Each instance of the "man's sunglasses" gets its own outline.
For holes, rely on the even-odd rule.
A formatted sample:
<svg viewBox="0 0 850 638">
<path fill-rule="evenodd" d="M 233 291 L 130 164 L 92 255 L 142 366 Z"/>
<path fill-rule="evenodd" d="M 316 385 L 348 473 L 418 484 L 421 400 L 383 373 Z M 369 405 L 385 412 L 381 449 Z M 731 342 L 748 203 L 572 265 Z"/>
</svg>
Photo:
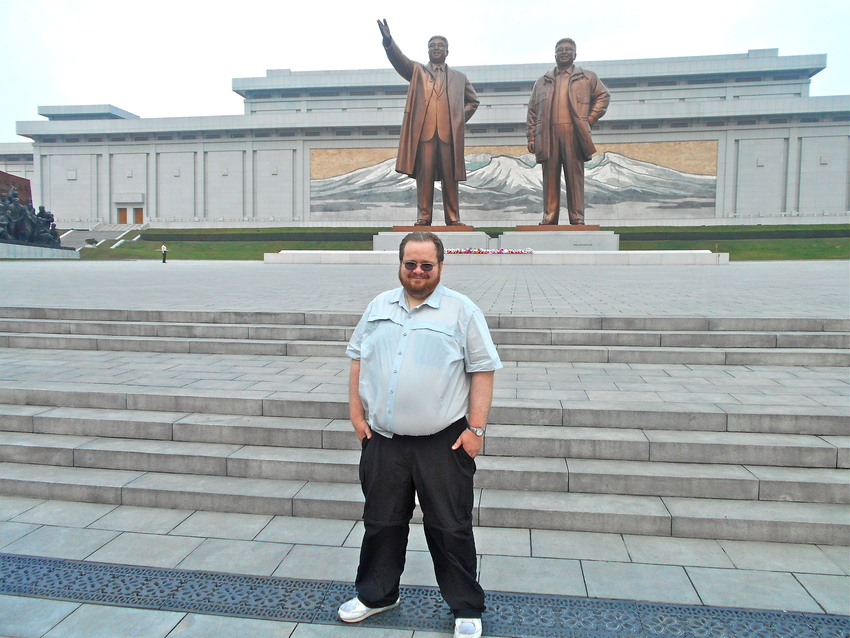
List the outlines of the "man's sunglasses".
<svg viewBox="0 0 850 638">
<path fill-rule="evenodd" d="M 404 261 L 403 264 L 404 268 L 409 271 L 413 271 L 419 266 L 423 272 L 431 272 L 436 265 L 437 264 L 426 262 L 419 263 L 414 261 Z"/>
</svg>

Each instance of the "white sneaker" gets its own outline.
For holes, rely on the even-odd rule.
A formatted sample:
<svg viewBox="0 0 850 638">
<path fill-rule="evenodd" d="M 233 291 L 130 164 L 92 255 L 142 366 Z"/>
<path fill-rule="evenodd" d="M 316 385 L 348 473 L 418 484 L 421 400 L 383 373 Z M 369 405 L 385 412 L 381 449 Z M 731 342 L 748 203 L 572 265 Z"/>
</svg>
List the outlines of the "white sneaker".
<svg viewBox="0 0 850 638">
<path fill-rule="evenodd" d="M 393 604 L 383 607 L 372 608 L 365 606 L 356 596 L 341 605 L 338 610 L 338 615 L 343 622 L 352 623 L 360 622 L 371 616 L 396 607 L 400 604 L 400 599 Z"/>
<path fill-rule="evenodd" d="M 480 618 L 456 618 L 455 623 L 454 638 L 481 638 L 482 634 L 482 624 Z"/>
</svg>

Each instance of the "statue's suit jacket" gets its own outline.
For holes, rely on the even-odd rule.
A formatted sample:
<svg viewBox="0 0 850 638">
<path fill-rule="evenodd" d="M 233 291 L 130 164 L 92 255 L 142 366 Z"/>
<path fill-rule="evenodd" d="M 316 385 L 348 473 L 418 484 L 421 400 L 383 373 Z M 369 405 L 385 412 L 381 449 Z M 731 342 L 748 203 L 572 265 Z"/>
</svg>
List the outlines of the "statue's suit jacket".
<svg viewBox="0 0 850 638">
<path fill-rule="evenodd" d="M 435 78 L 427 65 L 412 61 L 404 55 L 392 39 L 390 45 L 385 47 L 388 58 L 398 73 L 410 82 L 401 130 L 396 168 L 397 172 L 415 177 L 415 163 L 417 151 L 425 121 L 425 114 L 430 101 L 434 96 Z M 464 157 L 464 125 L 473 115 L 479 104 L 476 94 L 466 75 L 445 65 L 446 72 L 445 97 L 447 97 L 450 120 L 454 176 L 456 180 L 466 180 L 466 171 Z"/>
<path fill-rule="evenodd" d="M 606 112 L 610 99 L 607 89 L 594 72 L 574 66 L 569 82 L 569 104 L 573 122 L 573 127 L 586 162 L 589 161 L 596 149 L 591 138 L 590 127 L 598 121 Z M 552 146 L 550 121 L 555 91 L 555 69 L 549 71 L 536 81 L 528 106 L 527 123 L 527 138 L 534 143 L 535 156 L 538 162 L 548 161 Z"/>
</svg>

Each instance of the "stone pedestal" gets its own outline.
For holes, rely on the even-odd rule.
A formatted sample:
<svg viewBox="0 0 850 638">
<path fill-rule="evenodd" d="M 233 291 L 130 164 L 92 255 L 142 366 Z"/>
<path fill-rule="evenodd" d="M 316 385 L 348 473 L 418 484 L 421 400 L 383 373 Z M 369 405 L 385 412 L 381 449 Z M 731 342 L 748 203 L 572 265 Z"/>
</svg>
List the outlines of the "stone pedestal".
<svg viewBox="0 0 850 638">
<path fill-rule="evenodd" d="M 579 224 L 573 225 L 569 224 L 565 225 L 519 225 L 514 229 L 521 232 L 545 232 L 562 231 L 567 232 L 600 231 L 600 225 L 593 225 Z"/>
<path fill-rule="evenodd" d="M 397 250 L 402 239 L 411 232 L 431 232 L 439 236 L 445 249 L 461 249 L 472 248 L 483 249 L 496 248 L 498 240 L 492 239 L 484 231 L 475 231 L 472 226 L 419 226 L 403 227 L 399 226 L 388 232 L 381 232 L 373 237 L 373 251 Z"/>
<path fill-rule="evenodd" d="M 530 248 L 535 251 L 619 251 L 619 238 L 613 231 L 583 230 L 588 226 L 532 226 L 519 228 L 528 228 L 534 230 L 519 230 L 506 232 L 499 237 L 499 247 L 512 250 Z"/>
<path fill-rule="evenodd" d="M 25 244 L 18 242 L 14 242 L 0 241 L 0 259 L 80 259 L 79 253 L 75 250 L 67 248 L 56 248 Z"/>
</svg>

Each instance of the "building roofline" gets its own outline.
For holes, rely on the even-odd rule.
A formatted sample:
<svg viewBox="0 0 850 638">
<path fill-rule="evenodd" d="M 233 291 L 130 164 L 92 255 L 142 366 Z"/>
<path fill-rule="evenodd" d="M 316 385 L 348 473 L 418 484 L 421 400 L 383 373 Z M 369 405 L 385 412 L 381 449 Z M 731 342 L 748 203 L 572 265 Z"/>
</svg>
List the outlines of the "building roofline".
<svg viewBox="0 0 850 638">
<path fill-rule="evenodd" d="M 268 129 L 342 129 L 356 127 L 399 127 L 401 108 L 376 111 L 370 110 L 341 112 L 335 111 L 319 111 L 300 113 L 272 111 L 247 115 L 147 118 L 126 120 L 17 121 L 17 134 L 34 139 L 42 136 L 133 135 L 179 134 L 195 132 L 228 131 L 235 132 Z M 761 98 L 670 103 L 612 103 L 603 122 L 618 121 L 671 120 L 757 116 L 815 114 L 842 115 L 850 114 L 850 95 L 839 96 L 797 97 L 766 99 Z M 480 107 L 471 125 L 525 122 L 526 111 L 521 105 Z"/>
<path fill-rule="evenodd" d="M 73 105 L 39 106 L 38 113 L 52 121 L 63 120 L 87 120 L 140 119 L 139 116 L 109 104 L 99 104 L 95 105 Z"/>
<path fill-rule="evenodd" d="M 598 61 L 577 60 L 578 65 L 592 70 L 604 79 L 628 79 L 676 75 L 729 75 L 762 72 L 777 72 L 804 71 L 809 78 L 826 68 L 827 54 L 779 56 L 778 49 L 760 49 L 738 54 Z M 295 71 L 288 69 L 271 69 L 264 77 L 232 78 L 232 90 L 245 98 L 249 91 L 278 89 L 407 85 L 392 67 L 376 69 Z M 535 80 L 554 66 L 553 62 L 523 64 L 462 66 L 454 67 L 467 75 L 474 84 L 498 83 Z"/>
</svg>

